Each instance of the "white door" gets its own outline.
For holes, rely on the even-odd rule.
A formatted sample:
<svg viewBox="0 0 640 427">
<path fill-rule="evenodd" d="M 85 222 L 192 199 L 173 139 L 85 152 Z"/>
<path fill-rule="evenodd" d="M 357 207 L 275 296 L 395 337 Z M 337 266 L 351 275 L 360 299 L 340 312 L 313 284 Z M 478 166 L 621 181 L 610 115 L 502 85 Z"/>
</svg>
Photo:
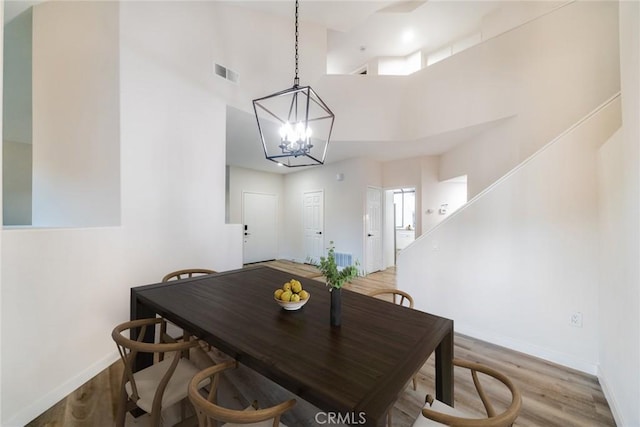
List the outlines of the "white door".
<svg viewBox="0 0 640 427">
<path fill-rule="evenodd" d="M 265 194 L 244 192 L 243 195 L 243 215 L 244 233 L 243 260 L 244 264 L 276 259 L 277 255 L 277 197 L 273 194 Z"/>
<path fill-rule="evenodd" d="M 381 270 L 383 266 L 382 253 L 382 193 L 381 189 L 369 187 L 367 190 L 367 210 L 365 223 L 366 231 L 366 250 L 365 257 L 366 263 L 365 267 L 367 273 L 370 273 Z"/>
<path fill-rule="evenodd" d="M 324 254 L 324 216 L 324 193 L 321 191 L 307 192 L 303 193 L 303 226 L 304 240 L 305 260 L 309 260 L 314 263 L 319 261 L 320 257 Z"/>
</svg>

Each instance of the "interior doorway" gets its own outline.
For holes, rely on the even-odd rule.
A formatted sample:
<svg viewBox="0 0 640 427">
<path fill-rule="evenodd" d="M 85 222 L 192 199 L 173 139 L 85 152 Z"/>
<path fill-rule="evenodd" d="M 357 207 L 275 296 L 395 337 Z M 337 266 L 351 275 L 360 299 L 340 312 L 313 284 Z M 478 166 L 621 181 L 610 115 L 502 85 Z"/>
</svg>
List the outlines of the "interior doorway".
<svg viewBox="0 0 640 427">
<path fill-rule="evenodd" d="M 277 196 L 274 194 L 268 194 L 244 192 L 242 208 L 244 229 L 243 250 L 243 261 L 245 264 L 277 259 L 278 246 L 277 237 Z"/>
<path fill-rule="evenodd" d="M 367 202 L 365 224 L 366 231 L 365 238 L 365 270 L 367 274 L 378 271 L 383 270 L 383 224 L 382 220 L 383 216 L 383 195 L 381 189 L 373 187 L 367 187 Z"/>
<path fill-rule="evenodd" d="M 398 253 L 414 241 L 416 237 L 416 192 L 415 187 L 401 187 L 385 190 L 385 248 L 384 250 L 388 265 L 395 265 Z"/>
<path fill-rule="evenodd" d="M 317 263 L 324 254 L 324 236 L 323 232 L 324 226 L 324 193 L 322 189 L 317 191 L 307 192 L 303 193 L 303 230 L 304 240 L 305 260 L 312 263 Z"/>
</svg>

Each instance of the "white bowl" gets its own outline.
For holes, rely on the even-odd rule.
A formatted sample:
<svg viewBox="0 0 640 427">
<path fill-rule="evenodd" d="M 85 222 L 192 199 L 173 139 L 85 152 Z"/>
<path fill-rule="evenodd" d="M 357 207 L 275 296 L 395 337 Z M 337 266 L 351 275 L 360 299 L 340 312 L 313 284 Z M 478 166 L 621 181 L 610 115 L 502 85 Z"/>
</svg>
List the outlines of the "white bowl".
<svg viewBox="0 0 640 427">
<path fill-rule="evenodd" d="M 274 296 L 274 299 L 278 304 L 279 305 L 286 310 L 291 310 L 291 311 L 300 309 L 303 306 L 309 301 L 310 297 L 310 295 L 305 300 L 301 300 L 297 302 L 288 302 L 277 299 Z"/>
</svg>

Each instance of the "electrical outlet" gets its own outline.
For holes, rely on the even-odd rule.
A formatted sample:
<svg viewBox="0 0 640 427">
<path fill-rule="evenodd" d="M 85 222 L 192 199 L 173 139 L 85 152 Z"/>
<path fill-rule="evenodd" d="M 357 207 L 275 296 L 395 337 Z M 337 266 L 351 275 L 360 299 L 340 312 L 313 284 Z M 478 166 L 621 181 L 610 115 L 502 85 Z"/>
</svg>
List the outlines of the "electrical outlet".
<svg viewBox="0 0 640 427">
<path fill-rule="evenodd" d="M 571 314 L 570 319 L 570 325 L 576 327 L 580 327 L 580 329 L 583 325 L 583 316 L 581 312 L 575 312 Z"/>
</svg>

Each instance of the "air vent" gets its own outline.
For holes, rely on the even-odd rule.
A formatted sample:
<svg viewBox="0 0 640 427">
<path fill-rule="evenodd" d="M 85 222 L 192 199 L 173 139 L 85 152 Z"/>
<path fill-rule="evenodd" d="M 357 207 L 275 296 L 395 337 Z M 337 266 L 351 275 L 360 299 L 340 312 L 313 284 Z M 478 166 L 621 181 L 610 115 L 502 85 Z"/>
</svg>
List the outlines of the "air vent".
<svg viewBox="0 0 640 427">
<path fill-rule="evenodd" d="M 239 78 L 239 74 L 233 70 L 227 69 L 227 74 L 226 78 L 230 81 L 234 83 L 238 83 Z"/>
<path fill-rule="evenodd" d="M 337 267 L 342 268 L 350 266 L 352 263 L 352 254 L 348 253 L 335 252 L 335 258 Z"/>
<path fill-rule="evenodd" d="M 219 76 L 234 83 L 238 83 L 239 79 L 239 75 L 238 73 L 219 64 L 215 63 L 214 66 L 214 73 Z"/>
</svg>

